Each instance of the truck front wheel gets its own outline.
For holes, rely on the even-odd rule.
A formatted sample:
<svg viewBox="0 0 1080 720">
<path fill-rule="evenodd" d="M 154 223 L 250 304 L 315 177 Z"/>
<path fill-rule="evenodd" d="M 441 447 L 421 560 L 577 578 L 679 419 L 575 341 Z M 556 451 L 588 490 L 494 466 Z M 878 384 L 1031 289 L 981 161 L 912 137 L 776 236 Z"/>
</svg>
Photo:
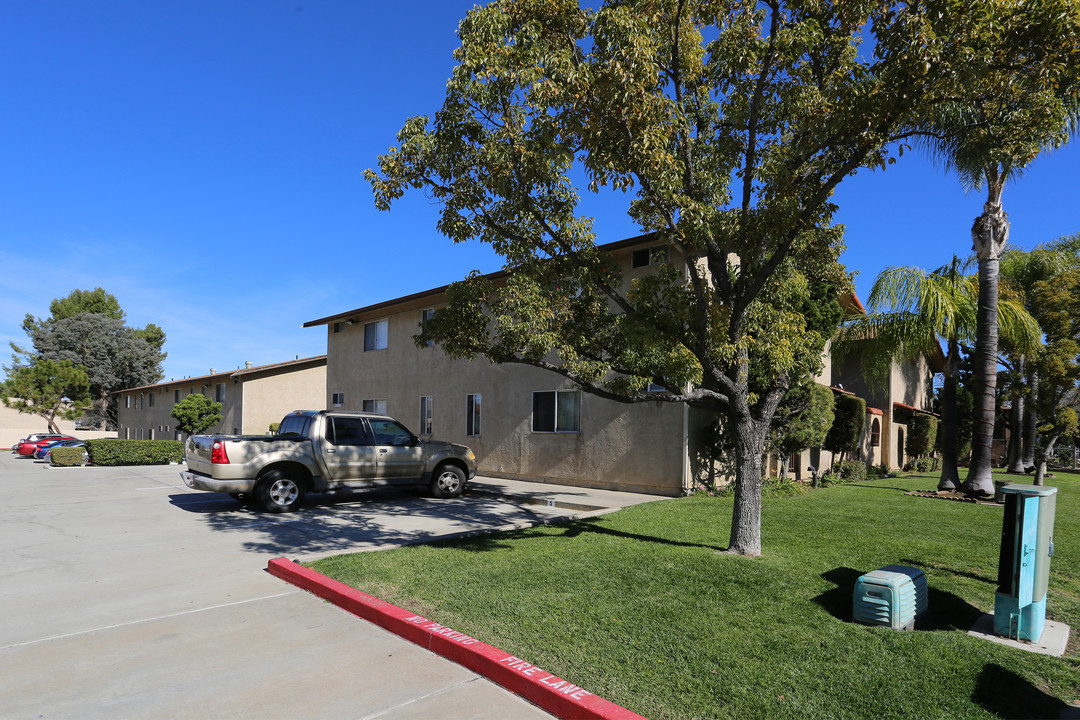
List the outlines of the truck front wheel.
<svg viewBox="0 0 1080 720">
<path fill-rule="evenodd" d="M 304 496 L 304 486 L 294 478 L 279 470 L 275 470 L 268 473 L 260 480 L 255 489 L 255 494 L 260 506 L 266 511 L 274 513 L 286 513 L 295 511 L 301 506 Z"/>
<path fill-rule="evenodd" d="M 445 463 L 436 468 L 433 474 L 430 488 L 432 496 L 443 499 L 459 497 L 464 490 L 466 479 L 462 470 L 453 464 Z"/>
</svg>

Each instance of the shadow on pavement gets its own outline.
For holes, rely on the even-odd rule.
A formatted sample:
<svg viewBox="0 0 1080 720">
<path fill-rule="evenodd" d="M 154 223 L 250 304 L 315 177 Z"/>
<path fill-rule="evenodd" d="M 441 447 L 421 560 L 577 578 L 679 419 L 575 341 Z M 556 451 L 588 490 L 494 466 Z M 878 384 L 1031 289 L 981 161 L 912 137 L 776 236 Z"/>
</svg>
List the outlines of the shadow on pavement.
<svg viewBox="0 0 1080 720">
<path fill-rule="evenodd" d="M 569 512 L 466 497 L 450 500 L 426 498 L 412 492 L 389 489 L 311 495 L 300 512 L 287 514 L 267 513 L 225 495 L 212 493 L 170 495 L 170 503 L 183 510 L 199 515 L 209 529 L 223 533 L 254 534 L 258 539 L 245 538 L 243 547 L 250 552 L 287 556 L 353 552 L 430 542 L 513 526 L 532 525 L 569 518 Z"/>
</svg>

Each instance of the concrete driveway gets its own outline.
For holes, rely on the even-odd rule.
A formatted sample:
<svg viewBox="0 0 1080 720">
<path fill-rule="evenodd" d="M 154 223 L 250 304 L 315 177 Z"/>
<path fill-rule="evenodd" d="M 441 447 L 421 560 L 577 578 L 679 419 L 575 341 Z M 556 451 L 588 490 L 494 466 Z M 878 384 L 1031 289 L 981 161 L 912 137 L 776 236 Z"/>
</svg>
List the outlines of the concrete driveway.
<svg viewBox="0 0 1080 720">
<path fill-rule="evenodd" d="M 574 510 L 481 497 L 439 502 L 409 493 L 359 494 L 331 502 L 317 502 L 301 515 L 265 515 L 221 496 L 193 492 L 182 486 L 176 466 L 58 469 L 0 453 L 0 548 L 0 716 L 7 718 L 432 718 L 541 718 L 550 716 L 487 680 L 271 577 L 264 569 L 272 557 L 303 559 L 575 514 Z"/>
</svg>

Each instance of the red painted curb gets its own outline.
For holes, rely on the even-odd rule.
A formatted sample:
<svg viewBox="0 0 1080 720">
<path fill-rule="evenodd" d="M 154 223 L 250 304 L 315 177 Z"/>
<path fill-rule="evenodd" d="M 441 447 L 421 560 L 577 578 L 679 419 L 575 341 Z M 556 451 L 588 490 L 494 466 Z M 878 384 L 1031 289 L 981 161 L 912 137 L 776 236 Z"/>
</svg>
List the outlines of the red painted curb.
<svg viewBox="0 0 1080 720">
<path fill-rule="evenodd" d="M 269 573 L 431 651 L 455 662 L 487 678 L 564 720 L 575 719 L 618 720 L 647 720 L 641 716 L 551 674 L 506 652 L 362 592 L 284 558 L 270 560 L 267 568 Z"/>
</svg>

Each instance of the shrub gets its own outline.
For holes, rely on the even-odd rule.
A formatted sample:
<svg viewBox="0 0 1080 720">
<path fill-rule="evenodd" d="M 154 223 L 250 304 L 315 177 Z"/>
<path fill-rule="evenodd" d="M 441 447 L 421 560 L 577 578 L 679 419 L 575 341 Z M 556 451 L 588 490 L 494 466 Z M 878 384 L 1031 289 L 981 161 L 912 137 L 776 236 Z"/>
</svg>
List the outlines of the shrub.
<svg viewBox="0 0 1080 720">
<path fill-rule="evenodd" d="M 164 464 L 182 461 L 184 451 L 183 442 L 172 440 L 137 440 L 99 439 L 87 441 L 86 446 L 91 461 L 96 465 L 112 466 L 119 465 L 141 465 Z"/>
<path fill-rule="evenodd" d="M 865 400 L 851 395 L 840 395 L 835 398 L 834 419 L 823 444 L 823 448 L 835 454 L 848 452 L 852 452 L 858 449 L 862 438 L 865 424 Z"/>
<path fill-rule="evenodd" d="M 762 496 L 766 498 L 771 497 L 788 497 L 806 494 L 811 489 L 808 485 L 786 478 L 782 478 L 773 476 L 763 480 L 762 492 Z"/>
<path fill-rule="evenodd" d="M 867 469 L 864 462 L 857 460 L 847 460 L 840 465 L 839 474 L 842 479 L 853 482 L 858 482 L 866 480 L 867 474 Z"/>
<path fill-rule="evenodd" d="M 84 447 L 57 447 L 52 449 L 50 456 L 52 465 L 60 467 L 81 466 L 84 462 Z"/>
<path fill-rule="evenodd" d="M 939 460 L 936 458 L 923 457 L 925 458 L 920 458 L 914 462 L 914 468 L 916 472 L 924 473 L 940 469 L 939 464 Z"/>
<path fill-rule="evenodd" d="M 931 415 L 923 414 L 914 414 L 909 423 L 905 451 L 909 456 L 917 458 L 930 455 L 934 448 L 939 422 L 937 418 Z"/>
</svg>

